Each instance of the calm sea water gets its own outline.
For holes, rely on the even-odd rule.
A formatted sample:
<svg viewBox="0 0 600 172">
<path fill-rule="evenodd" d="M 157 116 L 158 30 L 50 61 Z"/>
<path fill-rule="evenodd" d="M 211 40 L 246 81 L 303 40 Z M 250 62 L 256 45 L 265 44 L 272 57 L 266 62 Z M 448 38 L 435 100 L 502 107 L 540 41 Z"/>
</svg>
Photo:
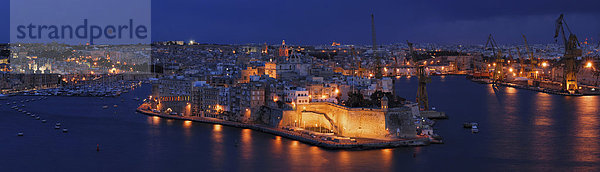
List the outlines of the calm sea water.
<svg viewBox="0 0 600 172">
<path fill-rule="evenodd" d="M 491 86 L 473 83 L 460 76 L 434 77 L 428 88 L 430 104 L 449 115 L 451 119 L 438 121 L 435 127 L 447 144 L 421 147 L 403 147 L 392 149 L 357 151 L 329 150 L 287 139 L 246 129 L 150 117 L 133 112 L 139 103 L 131 99 L 137 97 L 144 98 L 150 90 L 148 85 L 116 98 L 72 97 L 50 97 L 46 100 L 25 103 L 25 109 L 47 119 L 47 124 L 10 109 L 6 102 L 19 101 L 30 97 L 15 97 L 0 101 L 0 171 L 231 171 L 392 171 L 421 170 L 487 170 L 491 171 L 524 170 L 546 171 L 551 170 L 575 170 L 600 171 L 600 97 L 566 97 L 504 87 L 494 90 Z M 413 101 L 416 93 L 416 77 L 402 78 L 396 81 L 398 94 Z M 474 121 L 480 123 L 480 133 L 474 134 L 461 127 L 464 121 Z M 57 120 L 70 130 L 66 134 L 52 128 Z M 21 130 L 26 134 L 22 138 L 15 135 Z M 102 109 L 102 105 L 109 105 L 110 109 Z M 98 144 L 101 151 L 95 151 Z"/>
</svg>

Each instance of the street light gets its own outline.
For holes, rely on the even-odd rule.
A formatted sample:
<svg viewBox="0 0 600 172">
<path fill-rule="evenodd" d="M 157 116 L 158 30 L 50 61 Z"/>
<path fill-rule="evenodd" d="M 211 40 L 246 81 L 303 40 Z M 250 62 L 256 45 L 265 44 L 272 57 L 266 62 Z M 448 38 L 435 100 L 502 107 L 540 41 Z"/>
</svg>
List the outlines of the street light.
<svg viewBox="0 0 600 172">
<path fill-rule="evenodd" d="M 587 62 L 585 67 L 587 68 L 591 68 L 592 66 L 592 62 Z"/>
</svg>

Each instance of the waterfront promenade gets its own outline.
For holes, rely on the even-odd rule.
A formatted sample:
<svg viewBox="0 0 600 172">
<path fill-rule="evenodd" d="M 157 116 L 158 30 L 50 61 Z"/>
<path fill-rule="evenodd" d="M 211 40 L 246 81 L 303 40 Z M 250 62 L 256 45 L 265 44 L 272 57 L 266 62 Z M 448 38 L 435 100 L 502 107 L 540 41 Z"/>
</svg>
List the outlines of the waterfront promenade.
<svg viewBox="0 0 600 172">
<path fill-rule="evenodd" d="M 293 131 L 286 130 L 279 128 L 275 128 L 259 124 L 248 124 L 231 121 L 221 120 L 222 119 L 188 116 L 180 116 L 157 113 L 147 110 L 148 104 L 143 104 L 138 107 L 136 111 L 146 115 L 165 118 L 181 120 L 188 120 L 198 122 L 223 125 L 228 126 L 242 128 L 246 128 L 283 137 L 290 139 L 317 146 L 330 149 L 350 149 L 359 150 L 374 149 L 389 148 L 405 146 L 420 146 L 429 145 L 429 138 L 424 136 L 419 136 L 414 139 L 397 139 L 383 140 L 363 138 L 354 138 L 357 142 L 343 143 L 336 142 L 329 140 L 324 140 L 317 136 L 313 136 Z"/>
</svg>

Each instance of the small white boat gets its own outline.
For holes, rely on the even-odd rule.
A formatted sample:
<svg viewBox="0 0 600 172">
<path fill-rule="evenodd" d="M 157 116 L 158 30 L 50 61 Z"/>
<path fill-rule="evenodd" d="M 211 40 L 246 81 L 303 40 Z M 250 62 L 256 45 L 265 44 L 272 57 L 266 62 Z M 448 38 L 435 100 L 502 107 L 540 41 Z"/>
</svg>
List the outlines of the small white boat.
<svg viewBox="0 0 600 172">
<path fill-rule="evenodd" d="M 17 136 L 24 136 L 24 133 L 23 132 L 19 132 L 18 134 L 17 132 Z"/>
<path fill-rule="evenodd" d="M 474 122 L 465 122 L 464 124 L 463 122 L 463 127 L 466 128 L 472 128 L 472 126 L 478 126 L 478 123 Z"/>
<path fill-rule="evenodd" d="M 42 118 L 38 117 L 35 117 L 36 120 L 40 120 Z"/>
<path fill-rule="evenodd" d="M 116 108 L 119 106 L 117 105 L 112 106 L 115 108 Z"/>
<path fill-rule="evenodd" d="M 106 109 L 108 108 L 108 106 L 104 106 L 101 108 Z"/>
<path fill-rule="evenodd" d="M 473 134 L 474 133 L 478 133 L 479 131 L 478 127 L 476 126 L 472 126 L 471 130 Z"/>
<path fill-rule="evenodd" d="M 57 129 L 60 129 L 60 126 L 56 126 L 53 128 Z"/>
<path fill-rule="evenodd" d="M 48 121 L 44 120 L 41 120 L 42 123 L 46 123 Z"/>
<path fill-rule="evenodd" d="M 59 126 L 61 126 L 61 124 L 62 123 L 58 122 L 54 125 Z"/>
<path fill-rule="evenodd" d="M 68 129 L 65 128 L 61 131 L 64 133 L 68 132 Z"/>
</svg>

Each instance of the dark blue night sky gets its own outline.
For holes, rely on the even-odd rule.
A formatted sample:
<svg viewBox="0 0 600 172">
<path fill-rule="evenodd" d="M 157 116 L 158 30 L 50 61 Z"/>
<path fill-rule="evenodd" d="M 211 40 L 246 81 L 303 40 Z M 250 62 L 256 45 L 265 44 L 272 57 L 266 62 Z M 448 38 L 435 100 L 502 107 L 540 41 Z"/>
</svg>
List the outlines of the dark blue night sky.
<svg viewBox="0 0 600 172">
<path fill-rule="evenodd" d="M 272 0 L 222 0 L 202 1 L 180 0 L 152 0 L 152 41 L 177 40 L 195 40 L 202 43 L 239 44 L 248 43 L 279 43 L 283 39 L 292 44 L 329 44 L 333 41 L 349 44 L 370 44 L 370 14 L 375 13 L 376 26 L 378 42 L 383 44 L 411 41 L 416 42 L 477 44 L 484 43 L 488 34 L 493 33 L 500 44 L 521 44 L 521 33 L 526 34 L 531 43 L 553 43 L 554 21 L 560 13 L 565 13 L 568 24 L 581 40 L 588 38 L 598 39 L 600 35 L 600 0 L 500 0 L 496 1 L 474 0 L 414 0 L 410 1 L 398 0 L 315 0 L 292 1 Z M 9 0 L 1 0 L 5 5 L 0 6 L 1 22 L 5 23 L 0 28 L 0 42 L 9 42 Z"/>
</svg>

